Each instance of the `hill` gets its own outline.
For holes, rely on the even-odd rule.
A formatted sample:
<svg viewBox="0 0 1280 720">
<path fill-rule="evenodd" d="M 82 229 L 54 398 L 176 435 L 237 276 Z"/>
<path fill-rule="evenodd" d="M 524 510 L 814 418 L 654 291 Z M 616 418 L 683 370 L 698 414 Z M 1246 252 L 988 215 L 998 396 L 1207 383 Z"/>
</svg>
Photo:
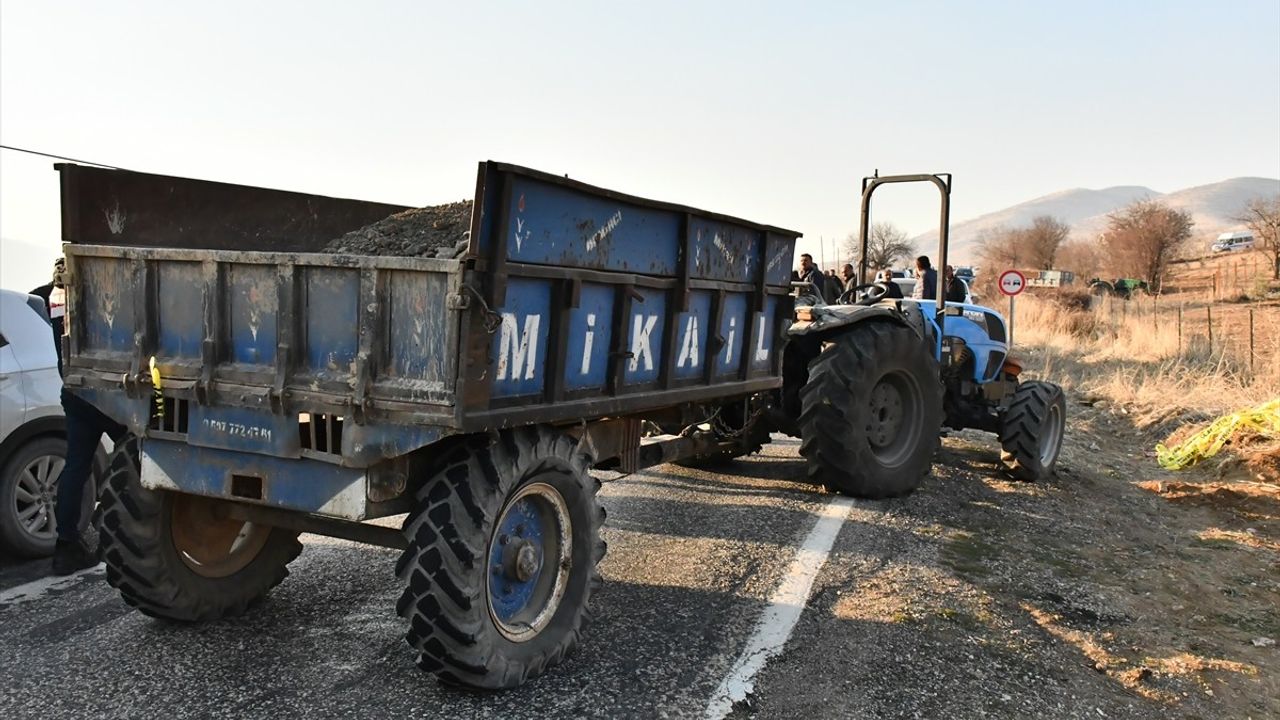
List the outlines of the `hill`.
<svg viewBox="0 0 1280 720">
<path fill-rule="evenodd" d="M 976 262 L 976 242 L 983 232 L 1001 227 L 1027 226 L 1038 215 L 1051 215 L 1071 225 L 1073 238 L 1096 238 L 1107 225 L 1107 215 L 1138 199 L 1158 198 L 1175 208 L 1188 211 L 1195 222 L 1195 235 L 1198 241 L 1210 242 L 1218 233 L 1241 226 L 1235 219 L 1246 202 L 1254 197 L 1280 194 L 1280 179 L 1242 177 L 1165 193 L 1142 186 L 1119 186 L 1097 190 L 1080 188 L 1062 191 L 1034 199 L 951 225 L 951 256 L 957 264 Z M 913 239 L 924 249 L 935 243 L 935 233 L 925 233 Z"/>
</svg>

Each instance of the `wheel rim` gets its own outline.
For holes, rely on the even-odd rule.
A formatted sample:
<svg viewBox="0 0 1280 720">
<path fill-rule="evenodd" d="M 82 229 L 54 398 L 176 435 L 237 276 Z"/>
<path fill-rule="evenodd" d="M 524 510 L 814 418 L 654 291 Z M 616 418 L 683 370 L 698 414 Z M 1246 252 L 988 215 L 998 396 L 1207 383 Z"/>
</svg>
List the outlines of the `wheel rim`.
<svg viewBox="0 0 1280 720">
<path fill-rule="evenodd" d="M 903 372 L 892 372 L 882 377 L 872 389 L 868 397 L 868 418 L 866 428 L 867 436 L 871 451 L 882 464 L 890 466 L 899 464 L 907 458 L 916 445 L 921 429 L 921 417 L 923 413 L 921 390 L 913 377 Z"/>
<path fill-rule="evenodd" d="M 572 550 L 572 527 L 567 506 L 561 494 L 548 483 L 531 483 L 521 488 L 506 505 L 497 523 L 489 544 L 486 580 L 490 616 L 501 634 L 512 642 L 523 642 L 533 638 L 551 622 L 564 594 L 571 568 Z"/>
<path fill-rule="evenodd" d="M 56 455 L 43 455 L 32 459 L 18 474 L 14 498 L 14 509 L 19 525 L 26 534 L 38 540 L 48 540 L 55 537 L 57 530 L 55 513 L 57 481 L 65 464 L 64 458 Z"/>
<path fill-rule="evenodd" d="M 175 550 L 185 565 L 198 575 L 211 578 L 225 577 L 236 573 L 249 565 L 265 545 L 271 531 L 270 527 L 228 518 L 217 512 L 217 504 L 196 496 L 175 493 L 171 502 L 171 534 Z"/>
<path fill-rule="evenodd" d="M 1039 458 L 1041 467 L 1046 468 L 1052 464 L 1056 459 L 1063 434 L 1065 419 L 1058 404 L 1052 402 L 1048 407 L 1048 411 L 1041 429 L 1040 450 Z"/>
</svg>

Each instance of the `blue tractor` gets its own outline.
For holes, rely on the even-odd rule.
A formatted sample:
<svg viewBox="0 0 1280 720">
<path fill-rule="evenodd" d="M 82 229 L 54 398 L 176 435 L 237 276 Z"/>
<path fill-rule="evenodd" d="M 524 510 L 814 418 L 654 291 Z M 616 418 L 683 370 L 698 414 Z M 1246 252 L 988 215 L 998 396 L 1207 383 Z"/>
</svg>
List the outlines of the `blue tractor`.
<svg viewBox="0 0 1280 720">
<path fill-rule="evenodd" d="M 866 282 L 870 200 L 874 191 L 885 184 L 922 181 L 936 184 L 942 196 L 938 268 L 946 268 L 951 175 L 906 175 L 863 179 L 859 285 L 846 291 L 839 304 L 827 305 L 807 283 L 796 283 L 795 319 L 784 352 L 784 383 L 776 411 L 771 414 L 775 427 L 802 438 L 801 453 L 807 459 L 809 476 L 831 491 L 877 499 L 911 493 L 928 474 L 943 429 L 977 428 L 999 436 L 1003 466 L 1012 477 L 1033 482 L 1052 474 L 1060 452 L 1065 428 L 1065 399 L 1062 389 L 1053 383 L 1021 380 L 1022 365 L 1010 356 L 1006 321 L 999 313 L 978 305 L 930 300 L 888 299 L 888 286 Z M 945 297 L 943 272 L 933 297 Z"/>
</svg>

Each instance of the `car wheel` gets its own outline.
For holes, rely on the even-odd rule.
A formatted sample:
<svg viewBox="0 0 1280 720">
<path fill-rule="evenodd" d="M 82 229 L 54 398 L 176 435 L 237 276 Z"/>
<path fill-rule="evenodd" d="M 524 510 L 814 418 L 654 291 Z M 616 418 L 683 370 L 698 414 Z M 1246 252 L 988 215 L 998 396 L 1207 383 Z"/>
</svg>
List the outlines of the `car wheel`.
<svg viewBox="0 0 1280 720">
<path fill-rule="evenodd" d="M 65 463 L 66 443 L 62 438 L 44 436 L 29 441 L 16 451 L 0 471 L 0 545 L 14 554 L 25 557 L 47 556 L 53 552 L 57 534 L 56 520 L 54 515 L 57 481 Z"/>
</svg>

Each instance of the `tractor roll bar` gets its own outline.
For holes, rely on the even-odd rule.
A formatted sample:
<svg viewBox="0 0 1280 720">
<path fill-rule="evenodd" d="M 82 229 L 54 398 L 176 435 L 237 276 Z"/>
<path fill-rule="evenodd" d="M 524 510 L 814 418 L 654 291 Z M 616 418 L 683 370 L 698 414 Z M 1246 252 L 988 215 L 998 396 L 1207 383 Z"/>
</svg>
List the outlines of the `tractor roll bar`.
<svg viewBox="0 0 1280 720">
<path fill-rule="evenodd" d="M 858 271 L 858 284 L 866 284 L 868 265 L 867 253 L 869 240 L 870 214 L 870 204 L 872 195 L 877 188 L 885 184 L 915 182 L 931 182 L 940 190 L 941 198 L 939 249 L 935 264 L 937 279 L 935 299 L 940 336 L 944 321 L 946 277 L 945 270 L 947 263 L 949 236 L 949 210 L 952 176 L 949 172 L 937 174 L 921 174 L 863 177 L 862 184 L 860 234 L 859 240 L 860 252 Z"/>
</svg>

